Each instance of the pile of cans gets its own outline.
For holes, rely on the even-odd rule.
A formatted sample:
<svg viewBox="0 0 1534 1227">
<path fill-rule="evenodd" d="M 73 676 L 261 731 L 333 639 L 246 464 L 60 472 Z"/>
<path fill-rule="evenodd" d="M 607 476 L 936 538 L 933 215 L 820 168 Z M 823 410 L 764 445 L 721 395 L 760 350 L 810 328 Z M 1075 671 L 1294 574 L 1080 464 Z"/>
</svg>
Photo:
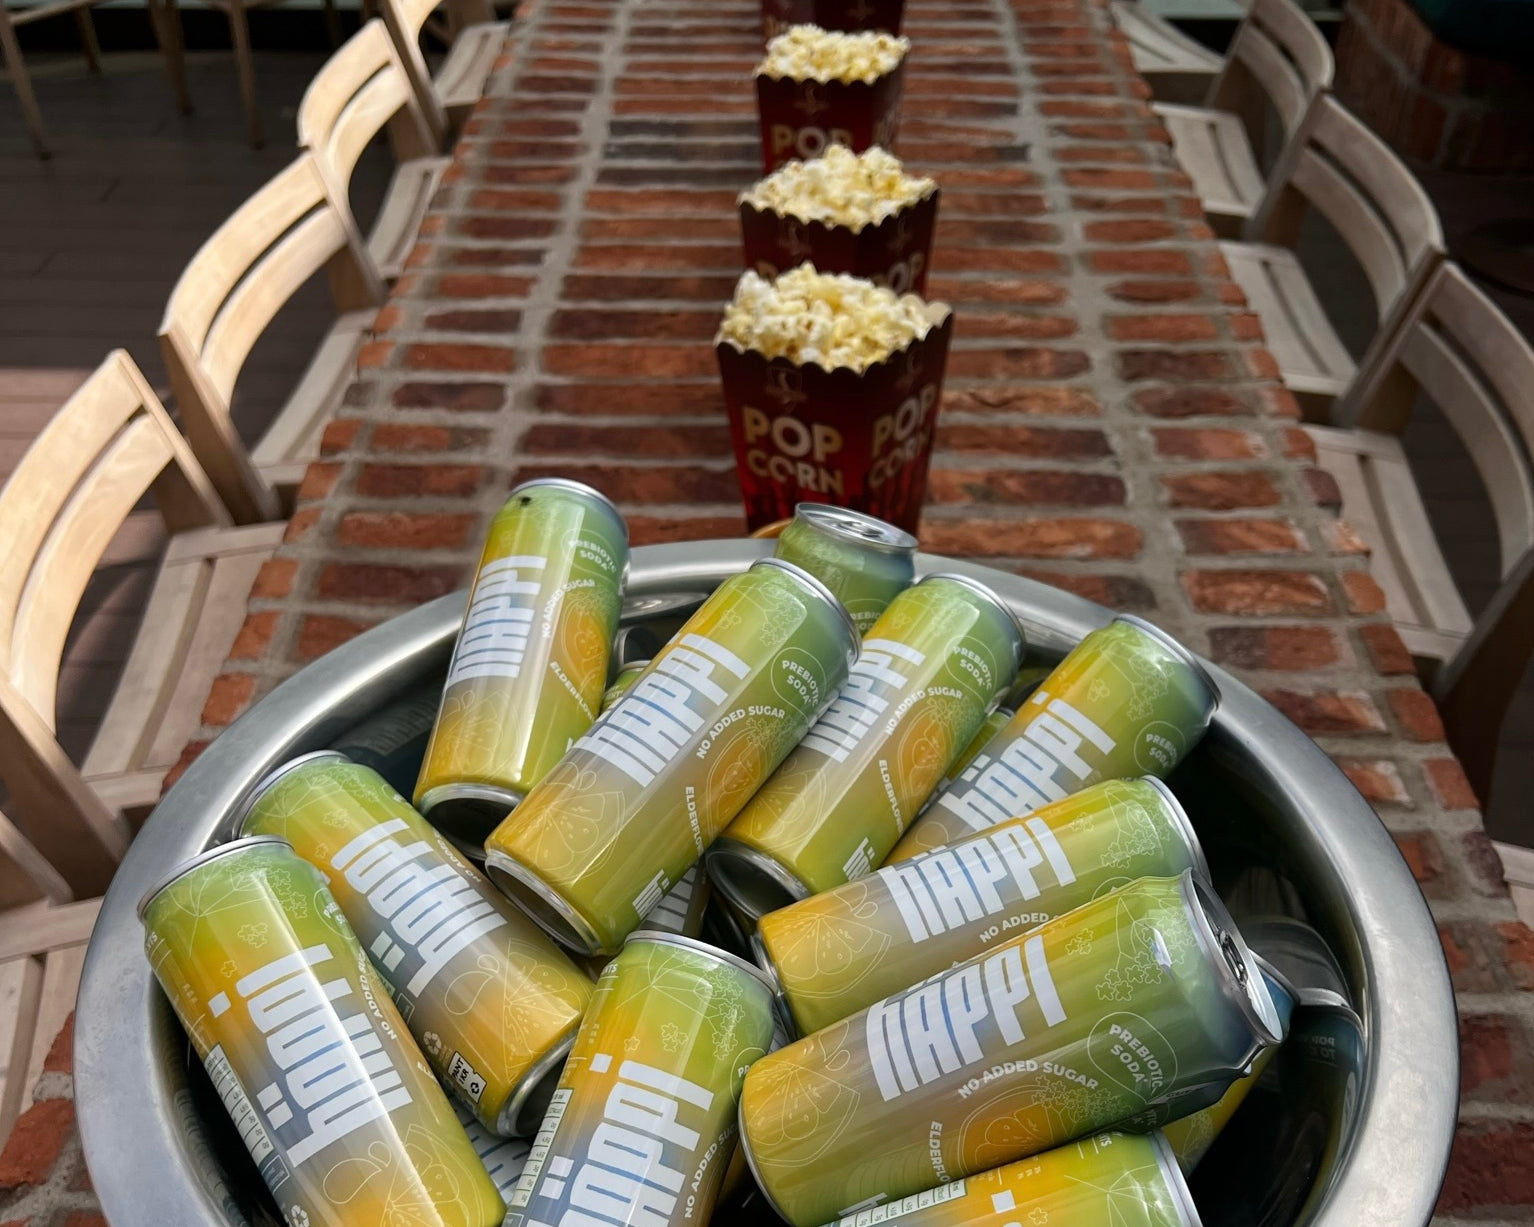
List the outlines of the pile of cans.
<svg viewBox="0 0 1534 1227">
<path fill-rule="evenodd" d="M 1336 1072 L 1362 1044 L 1341 974 L 1314 933 L 1289 921 L 1237 925 L 1214 892 L 1194 828 L 1165 780 L 1209 728 L 1219 693 L 1194 656 L 1149 623 L 1120 616 L 1052 666 L 1030 656 L 1023 628 L 993 591 L 965 573 L 915 574 L 915 539 L 883 522 L 826 505 L 803 505 L 766 557 L 696 602 L 640 601 L 641 621 L 620 625 L 629 546 L 622 516 L 595 490 L 552 478 L 519 486 L 494 520 L 444 686 L 375 715 L 337 747 L 288 762 L 253 789 L 224 842 L 174 870 L 140 904 L 149 960 L 280 1212 L 292 1227 L 388 1224 L 453 1227 L 647 1227 L 780 1218 L 795 1226 L 1057 1223 L 1187 1227 L 1212 1205 L 1273 1227 L 1291 1222 L 1308 1188 L 1203 1178 L 1210 1146 L 1286 1147 L 1317 1168 L 1335 1145 Z M 1301 1112 L 1252 1111 L 1278 1085 L 1313 1088 Z"/>
</svg>

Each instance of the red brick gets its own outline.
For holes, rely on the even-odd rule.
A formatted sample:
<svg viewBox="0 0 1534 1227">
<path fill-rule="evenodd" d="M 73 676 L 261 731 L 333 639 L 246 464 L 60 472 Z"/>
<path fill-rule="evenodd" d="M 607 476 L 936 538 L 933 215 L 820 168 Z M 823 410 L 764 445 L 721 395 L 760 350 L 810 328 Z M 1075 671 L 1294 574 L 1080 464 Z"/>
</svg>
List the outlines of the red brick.
<svg viewBox="0 0 1534 1227">
<path fill-rule="evenodd" d="M 1207 427 L 1203 428 L 1157 428 L 1152 432 L 1158 454 L 1165 457 L 1194 460 L 1232 460 L 1253 459 L 1261 454 L 1261 444 L 1253 433 L 1236 429 Z"/>
<path fill-rule="evenodd" d="M 958 303 L 1014 304 L 1025 305 L 1051 305 L 1063 302 L 1070 296 L 1067 287 L 1058 281 L 1021 278 L 1005 279 L 964 279 L 933 276 L 928 281 L 927 292 L 930 299 Z"/>
<path fill-rule="evenodd" d="M 703 344 L 673 345 L 647 344 L 548 344 L 543 347 L 542 365 L 551 374 L 610 377 L 684 377 L 717 374 L 717 360 L 711 346 Z"/>
<path fill-rule="evenodd" d="M 1342 502 L 1342 493 L 1336 479 L 1329 473 L 1317 467 L 1301 467 L 1298 472 L 1311 501 L 1316 505 L 1335 512 L 1341 509 Z"/>
<path fill-rule="evenodd" d="M 74 1012 L 71 1011 L 60 1030 L 54 1038 L 46 1055 L 43 1066 L 44 1072 L 72 1074 L 73 1066 Z"/>
<path fill-rule="evenodd" d="M 1376 581 L 1365 571 L 1346 571 L 1341 574 L 1340 578 L 1349 611 L 1356 614 L 1375 614 L 1385 611 L 1385 596 Z"/>
<path fill-rule="evenodd" d="M 1373 624 L 1360 627 L 1359 632 L 1376 670 L 1383 675 L 1411 674 L 1415 672 L 1415 666 L 1409 650 L 1394 626 L 1387 624 Z"/>
<path fill-rule="evenodd" d="M 583 308 L 555 311 L 549 325 L 549 335 L 566 339 L 581 340 L 604 338 L 642 338 L 710 340 L 719 327 L 719 313 L 715 311 L 686 311 L 669 308 L 654 310 L 602 310 Z"/>
<path fill-rule="evenodd" d="M 445 496 L 467 496 L 477 491 L 485 477 L 485 468 L 479 465 L 370 463 L 363 466 L 357 480 L 357 492 L 365 497 L 380 498 L 399 498 Z"/>
<path fill-rule="evenodd" d="M 343 467 L 339 462 L 311 462 L 306 470 L 295 497 L 298 503 L 322 500 L 328 496 L 339 478 Z"/>
<path fill-rule="evenodd" d="M 939 449 L 981 453 L 1001 453 L 1010 457 L 1038 459 L 1094 459 L 1112 456 L 1112 448 L 1106 435 L 1102 430 L 1057 428 L 987 422 L 979 425 L 939 422 L 936 434 L 936 445 Z"/>
<path fill-rule="evenodd" d="M 744 516 L 728 516 L 664 517 L 640 516 L 627 516 L 631 543 L 636 545 L 666 542 L 738 537 L 746 533 Z"/>
<path fill-rule="evenodd" d="M 1203 297 L 1204 291 L 1198 281 L 1177 279 L 1152 280 L 1146 279 L 1136 280 L 1132 279 L 1118 282 L 1107 287 L 1106 292 L 1110 297 L 1123 302 L 1138 303 L 1163 303 L 1191 301 Z"/>
<path fill-rule="evenodd" d="M 1219 570 L 1187 571 L 1181 575 L 1182 584 L 1195 608 L 1201 612 L 1260 615 L 1276 615 L 1288 613 L 1323 613 L 1331 611 L 1332 605 L 1324 584 L 1317 576 L 1304 571 L 1233 569 Z"/>
<path fill-rule="evenodd" d="M 1066 269 L 1065 259 L 1057 253 L 1045 250 L 1012 250 L 993 248 L 958 248 L 942 246 L 936 249 L 933 259 L 933 266 L 952 272 L 972 271 L 993 274 L 1004 271 L 1035 274 L 1063 273 Z"/>
<path fill-rule="evenodd" d="M 289 517 L 283 536 L 283 544 L 289 544 L 300 540 L 317 524 L 324 509 L 322 505 L 313 504 L 300 507 Z"/>
<path fill-rule="evenodd" d="M 1104 320 L 1108 338 L 1120 341 L 1148 341 L 1185 342 L 1215 340 L 1219 334 L 1218 322 L 1211 316 L 1190 314 L 1148 314 L 1109 316 Z"/>
<path fill-rule="evenodd" d="M 984 521 L 975 519 L 959 522 L 927 520 L 921 534 L 924 547 L 938 553 L 961 556 L 1039 558 L 1129 558 L 1137 555 L 1144 540 L 1139 529 L 1122 521 L 1088 518 L 1034 518 L 1024 521 Z"/>
<path fill-rule="evenodd" d="M 1084 238 L 1090 242 L 1100 242 L 1134 244 L 1167 240 L 1179 236 L 1179 227 L 1165 220 L 1135 218 L 1094 221 L 1086 223 L 1083 228 Z"/>
<path fill-rule="evenodd" d="M 635 276 L 571 274 L 566 277 L 561 292 L 565 301 L 617 301 L 638 299 L 655 303 L 664 300 L 723 302 L 731 296 L 738 273 L 724 274 L 688 274 L 664 276 Z"/>
<path fill-rule="evenodd" d="M 957 350 L 950 353 L 947 365 L 947 375 L 953 378 L 1017 379 L 1065 379 L 1080 375 L 1090 368 L 1090 360 L 1084 352 L 1076 350 L 1062 350 L 1039 347 L 1018 347 L 1003 349 Z"/>
<path fill-rule="evenodd" d="M 625 271 L 724 269 L 738 269 L 741 259 L 739 244 L 715 245 L 692 244 L 669 246 L 644 244 L 583 245 L 575 257 L 575 267 L 582 269 L 599 269 Z"/>
<path fill-rule="evenodd" d="M 381 340 L 370 340 L 364 342 L 358 350 L 357 363 L 359 370 L 381 367 L 388 362 L 395 349 L 393 342 Z"/>
<path fill-rule="evenodd" d="M 738 505 L 739 487 L 733 465 L 714 469 L 692 466 L 637 465 L 615 462 L 611 464 L 590 464 L 522 465 L 513 475 L 513 483 L 548 476 L 569 477 L 595 487 L 614 500 L 622 503 L 651 504 L 708 503 Z"/>
<path fill-rule="evenodd" d="M 1251 405 L 1239 394 L 1221 389 L 1175 386 L 1142 389 L 1133 394 L 1132 402 L 1139 411 L 1153 417 L 1168 419 L 1179 419 L 1202 416 L 1246 416 L 1252 413 Z"/>
<path fill-rule="evenodd" d="M 342 545 L 369 548 L 418 549 L 457 548 L 467 543 L 478 522 L 478 517 L 471 514 L 436 513 L 411 513 L 392 511 L 353 511 L 344 515 L 338 524 L 337 539 Z"/>
<path fill-rule="evenodd" d="M 462 568 L 443 566 L 415 567 L 366 563 L 329 563 L 320 570 L 316 590 L 321 599 L 370 603 L 418 604 L 445 594 L 467 582 Z"/>
<path fill-rule="evenodd" d="M 1245 517 L 1225 519 L 1178 519 L 1175 526 L 1188 553 L 1239 554 L 1275 554 L 1300 552 L 1305 549 L 1305 541 L 1299 529 L 1292 523 L 1284 520 Z"/>
<path fill-rule="evenodd" d="M 96 1211 L 77 1210 L 69 1213 L 63 1221 L 62 1227 L 110 1227 L 103 1214 Z"/>
<path fill-rule="evenodd" d="M 1030 340 L 1056 340 L 1071 337 L 1079 331 L 1080 325 L 1074 317 L 1061 315 L 1044 315 L 959 312 L 955 322 L 955 331 L 966 338 L 1004 338 Z"/>
<path fill-rule="evenodd" d="M 332 454 L 346 450 L 353 446 L 362 424 L 360 420 L 339 418 L 326 423 L 320 443 L 320 451 L 322 455 Z"/>
<path fill-rule="evenodd" d="M 530 291 L 534 283 L 534 278 L 480 273 L 441 274 L 436 280 L 434 292 L 437 297 L 459 299 L 522 297 Z"/>
<path fill-rule="evenodd" d="M 1526 991 L 1534 991 L 1534 931 L 1521 921 L 1499 922 L 1494 928 L 1500 941 L 1500 950 L 1502 961 L 1517 987 Z"/>
<path fill-rule="evenodd" d="M 413 370 L 453 371 L 467 373 L 508 373 L 516 370 L 516 350 L 505 347 L 460 343 L 414 343 L 405 348 L 405 365 Z"/>
<path fill-rule="evenodd" d="M 1476 1217 L 1523 1218 L 1522 1209 L 1534 1205 L 1534 1166 L 1527 1158 L 1534 1150 L 1534 1122 L 1471 1119 L 1461 1124 L 1454 1138 L 1447 1175 L 1435 1211 L 1448 1216 L 1466 1210 Z"/>
<path fill-rule="evenodd" d="M 195 761 L 211 742 L 206 740 L 194 740 L 183 747 L 177 762 L 169 771 L 164 778 L 161 785 L 161 795 L 176 783 L 190 765 Z"/>
<path fill-rule="evenodd" d="M 723 399 L 716 380 L 711 383 L 641 384 L 618 386 L 611 384 L 543 384 L 534 392 L 537 409 L 547 412 L 570 415 L 612 415 L 619 412 L 636 417 L 655 416 L 699 415 L 724 412 Z"/>
<path fill-rule="evenodd" d="M 1449 758 L 1440 758 L 1424 761 L 1423 768 L 1428 782 L 1439 803 L 1449 809 L 1478 809 L 1478 801 L 1457 759 Z"/>
<path fill-rule="evenodd" d="M 731 454 L 728 427 L 722 422 L 660 430 L 652 426 L 591 426 L 561 422 L 533 424 L 520 440 L 521 451 L 529 455 L 549 454 L 657 458 L 712 458 Z"/>
<path fill-rule="evenodd" d="M 491 413 L 498 411 L 505 402 L 507 390 L 504 384 L 489 382 L 434 382 L 413 381 L 400 384 L 393 392 L 392 403 L 397 408 L 422 408 L 450 410 L 464 412 Z"/>
<path fill-rule="evenodd" d="M 1237 373 L 1229 353 L 1218 350 L 1198 351 L 1162 349 L 1129 349 L 1118 351 L 1117 364 L 1121 376 L 1128 381 L 1151 379 L 1170 381 L 1220 380 L 1235 377 Z"/>
<path fill-rule="evenodd" d="M 1370 548 L 1353 526 L 1345 521 L 1334 520 L 1322 525 L 1322 534 L 1331 553 L 1338 555 L 1365 555 L 1370 553 Z"/>
<path fill-rule="evenodd" d="M 471 208 L 482 211 L 529 211 L 556 212 L 562 207 L 562 196 L 556 192 L 527 189 L 507 189 L 481 188 L 470 194 L 469 203 Z"/>
<path fill-rule="evenodd" d="M 376 624 L 374 623 L 341 617 L 311 614 L 305 616 L 300 624 L 294 650 L 297 659 L 303 661 L 313 660 L 327 653 Z"/>
<path fill-rule="evenodd" d="M 436 453 L 471 449 L 481 449 L 487 445 L 490 436 L 489 431 L 481 429 L 412 424 L 395 422 L 381 422 L 374 427 L 370 440 L 370 451 L 374 454 L 395 452 L 412 453 Z"/>
<path fill-rule="evenodd" d="M 423 323 L 428 331 L 462 332 L 481 334 L 512 334 L 520 327 L 522 315 L 520 310 L 500 308 L 485 309 L 460 309 L 431 313 L 425 316 Z"/>
<path fill-rule="evenodd" d="M 214 679 L 201 714 L 201 724 L 221 727 L 230 724 L 244 709 L 253 697 L 256 679 L 251 675 L 243 673 L 222 673 Z"/>
<path fill-rule="evenodd" d="M 1048 584 L 1110 608 L 1123 611 L 1146 612 L 1156 609 L 1156 601 L 1153 591 L 1143 579 L 1133 575 L 1107 575 L 1053 572 L 1024 567 L 1017 569 L 1019 573 L 1038 582 Z"/>
<path fill-rule="evenodd" d="M 1138 250 L 1096 250 L 1085 253 L 1084 258 L 1087 268 L 1096 273 L 1106 274 L 1123 273 L 1154 274 L 1175 277 L 1185 277 L 1193 274 L 1194 270 L 1191 259 L 1185 251 L 1168 249 Z"/>
<path fill-rule="evenodd" d="M 1466 863 L 1473 872 L 1475 882 L 1483 895 L 1498 898 L 1507 898 L 1507 888 L 1504 878 L 1504 870 L 1500 857 L 1485 830 L 1479 828 L 1463 834 L 1460 838 L 1461 853 Z"/>
<path fill-rule="evenodd" d="M 230 659 L 257 659 L 264 655 L 275 632 L 280 614 L 274 611 L 248 612 L 228 654 Z"/>
<path fill-rule="evenodd" d="M 1158 175 L 1150 171 L 1140 170 L 1083 168 L 1067 168 L 1060 173 L 1067 186 L 1082 188 L 1159 191 L 1163 186 Z"/>
<path fill-rule="evenodd" d="M 929 478 L 929 498 L 935 502 L 961 503 L 969 505 L 1006 504 L 1037 506 L 1116 506 L 1125 503 L 1126 489 L 1123 479 L 1115 474 L 1086 473 L 1074 470 L 960 469 L 943 465 L 934 469 Z"/>
<path fill-rule="evenodd" d="M 297 561 L 291 558 L 275 557 L 264 562 L 258 572 L 250 594 L 254 598 L 282 599 L 291 593 L 298 566 Z"/>
<path fill-rule="evenodd" d="M 1500 991 L 1503 987 L 1502 978 L 1489 953 L 1494 944 L 1489 931 L 1485 926 L 1474 922 L 1464 922 L 1456 924 L 1439 924 L 1438 931 L 1440 941 L 1450 973 L 1455 993 L 1484 993 Z"/>
<path fill-rule="evenodd" d="M 733 209 L 724 214 L 710 217 L 678 216 L 588 218 L 581 225 L 580 234 L 583 239 L 602 241 L 639 239 L 666 240 L 670 239 L 728 241 L 735 239 L 739 232 L 739 223 Z"/>
<path fill-rule="evenodd" d="M 1401 805 L 1411 805 L 1411 799 L 1396 763 L 1387 759 L 1367 759 L 1343 758 L 1335 761 L 1363 796 L 1374 805 L 1388 804 Z"/>
<path fill-rule="evenodd" d="M 1517 1020 L 1504 1015 L 1462 1014 L 1460 1020 L 1461 1092 L 1463 1097 L 1501 1104 L 1529 1104 L 1534 1097 L 1534 1058 L 1528 1036 Z"/>
<path fill-rule="evenodd" d="M 943 413 L 997 413 L 1048 416 L 1095 416 L 1100 413 L 1100 407 L 1091 393 L 1085 389 L 1061 386 L 1054 387 L 991 385 L 944 391 Z"/>
<path fill-rule="evenodd" d="M 0 1156 L 0 1190 L 39 1185 L 47 1179 L 66 1144 L 73 1135 L 75 1118 L 73 1101 L 68 1098 L 38 1100 L 18 1118 Z"/>
<path fill-rule="evenodd" d="M 1384 718 L 1371 698 L 1362 692 L 1325 691 L 1306 693 L 1281 688 L 1263 691 L 1263 696 L 1304 731 L 1314 736 L 1331 735 L 1335 736 L 1383 733 L 1385 728 Z"/>
<path fill-rule="evenodd" d="M 1277 506 L 1283 499 L 1270 476 L 1263 472 L 1242 470 L 1191 473 L 1161 477 L 1161 483 L 1167 493 L 1169 505 L 1176 508 L 1193 508 L 1216 511 Z"/>
<path fill-rule="evenodd" d="M 694 190 L 647 188 L 615 189 L 593 189 L 586 195 L 585 210 L 587 214 L 610 213 L 628 217 L 641 214 L 688 215 L 715 218 L 722 213 L 732 213 L 736 207 L 736 193 L 732 190 Z M 950 202 L 945 194 L 943 201 L 945 206 Z"/>
<path fill-rule="evenodd" d="M 1210 631 L 1210 655 L 1216 662 L 1238 669 L 1293 671 L 1320 669 L 1337 664 L 1342 656 L 1335 633 L 1329 628 L 1316 626 L 1262 627 L 1216 627 Z"/>
<path fill-rule="evenodd" d="M 1423 690 L 1412 688 L 1401 688 L 1387 691 L 1387 699 L 1404 733 L 1409 739 L 1417 741 L 1442 741 L 1445 735 L 1443 724 L 1433 700 Z"/>
</svg>

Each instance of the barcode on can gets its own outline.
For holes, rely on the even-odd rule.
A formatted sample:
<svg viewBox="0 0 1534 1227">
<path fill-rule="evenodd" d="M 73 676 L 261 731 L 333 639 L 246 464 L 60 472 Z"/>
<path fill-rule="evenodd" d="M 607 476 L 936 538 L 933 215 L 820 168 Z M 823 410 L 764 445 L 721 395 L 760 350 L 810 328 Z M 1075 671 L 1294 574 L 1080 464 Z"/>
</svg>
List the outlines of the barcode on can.
<svg viewBox="0 0 1534 1227">
<path fill-rule="evenodd" d="M 884 1205 L 865 1209 L 845 1216 L 838 1221 L 837 1227 L 874 1227 L 918 1210 L 945 1203 L 963 1196 L 965 1192 L 965 1181 L 960 1179 Z"/>
<path fill-rule="evenodd" d="M 541 1126 L 528 1153 L 526 1162 L 519 1184 L 508 1202 L 508 1208 L 513 1209 L 525 1208 L 530 1201 L 531 1193 L 544 1166 L 558 1126 L 565 1112 L 572 1093 L 569 1088 L 561 1088 L 554 1093 Z"/>
<path fill-rule="evenodd" d="M 260 1168 L 275 1151 L 275 1147 L 238 1079 L 220 1045 L 210 1051 L 205 1061 L 205 1065 L 214 1086 L 247 1149 Z"/>
</svg>

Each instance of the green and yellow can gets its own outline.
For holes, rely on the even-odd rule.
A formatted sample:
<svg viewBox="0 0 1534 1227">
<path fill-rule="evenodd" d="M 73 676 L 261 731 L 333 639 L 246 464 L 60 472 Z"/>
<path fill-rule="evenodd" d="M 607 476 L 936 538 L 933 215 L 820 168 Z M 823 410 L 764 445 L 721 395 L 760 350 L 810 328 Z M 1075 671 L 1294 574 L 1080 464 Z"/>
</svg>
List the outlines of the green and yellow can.
<svg viewBox="0 0 1534 1227">
<path fill-rule="evenodd" d="M 1189 1189 L 1164 1139 L 1158 1134 L 1104 1133 L 1056 1148 L 1031 1158 L 847 1215 L 830 1227 L 1019 1227 L 1023 1224 L 1056 1225 L 1063 1227 L 1199 1227 L 1200 1221 Z"/>
<path fill-rule="evenodd" d="M 637 682 L 486 840 L 486 866 L 493 880 L 559 940 L 579 952 L 614 953 L 655 904 L 687 872 L 810 728 L 846 680 L 859 640 L 845 610 L 824 585 L 798 568 L 777 559 L 764 559 L 722 583 L 647 668 Z"/>
<path fill-rule="evenodd" d="M 1142 780 L 1108 781 L 962 841 L 883 868 L 871 875 L 761 917 L 753 948 L 757 960 L 777 982 L 800 1035 L 809 1034 L 1142 877 L 1174 877 L 1192 869 L 1207 879 L 1207 867 L 1191 824 L 1166 785 L 1149 776 Z"/>
<path fill-rule="evenodd" d="M 319 871 L 278 838 L 259 836 L 222 845 L 178 866 L 140 902 L 147 958 L 286 1221 L 311 1227 L 368 1227 L 408 1223 L 415 1227 L 496 1227 L 504 1213 L 504 1203 Z"/>
<path fill-rule="evenodd" d="M 638 680 L 650 663 L 650 658 L 631 662 L 622 666 L 603 694 L 600 706 L 600 713 L 607 713 L 618 701 Z"/>
<path fill-rule="evenodd" d="M 517 486 L 492 521 L 442 693 L 441 704 L 415 788 L 414 803 L 437 827 L 476 844 L 546 775 L 596 719 L 607 680 L 628 563 L 628 529 L 615 507 L 602 494 L 577 482 L 547 477 Z"/>
<path fill-rule="evenodd" d="M 590 1227 L 669 1227 L 707 1223 L 734 1148 L 740 1087 L 747 1068 L 765 1053 L 773 1036 L 774 1014 L 770 989 L 751 965 L 690 939 L 639 930 L 600 975 L 593 1000 L 509 1207 L 507 1227 L 580 1224 Z"/>
<path fill-rule="evenodd" d="M 991 590 L 963 575 L 932 575 L 897 595 L 863 639 L 860 653 L 839 696 L 709 850 L 704 861 L 715 887 L 752 918 L 863 876 L 881 864 L 1017 672 L 1024 648 L 1023 634 L 1011 612 Z"/>
<path fill-rule="evenodd" d="M 1219 703 L 1218 688 L 1197 658 L 1159 628 L 1130 615 L 1120 615 L 1108 626 L 1090 634 L 1039 685 L 1010 722 L 910 828 L 893 855 L 901 859 L 957 840 L 1011 818 L 1022 816 L 1101 780 L 1167 775 L 1204 735 Z"/>
<path fill-rule="evenodd" d="M 393 992 L 394 1000 L 435 1070 L 473 1110 L 482 1125 L 501 1136 L 535 1131 L 590 996 L 590 981 L 541 930 L 497 890 L 373 770 L 326 750 L 290 761 L 263 780 L 245 802 L 239 833 L 280 836 L 327 877 L 334 896 Z"/>
<path fill-rule="evenodd" d="M 776 557 L 798 565 L 822 581 L 849 611 L 860 635 L 867 633 L 893 599 L 914 581 L 915 536 L 865 513 L 818 503 L 800 503 L 777 537 Z"/>
<path fill-rule="evenodd" d="M 1194 1086 L 1227 1083 L 1279 1039 L 1277 1013 L 1255 963 L 1215 896 L 1190 873 L 1176 879 L 1142 879 L 764 1057 L 748 1073 L 742 1094 L 742 1142 L 757 1182 L 781 1216 L 797 1227 L 813 1227 L 878 1200 L 894 1200 L 1100 1132 Z"/>
</svg>

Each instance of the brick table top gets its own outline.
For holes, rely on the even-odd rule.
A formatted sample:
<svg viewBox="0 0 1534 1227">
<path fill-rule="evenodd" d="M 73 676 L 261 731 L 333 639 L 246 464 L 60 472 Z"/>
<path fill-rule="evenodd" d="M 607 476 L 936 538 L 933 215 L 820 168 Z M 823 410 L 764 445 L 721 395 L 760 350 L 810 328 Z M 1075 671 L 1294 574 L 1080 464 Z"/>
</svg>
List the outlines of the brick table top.
<svg viewBox="0 0 1534 1227">
<path fill-rule="evenodd" d="M 1516 922 L 1472 796 L 1352 532 L 1333 515 L 1338 492 L 1317 468 L 1255 318 L 1245 310 L 1100 0 L 909 0 L 906 31 L 913 40 L 897 151 L 944 188 L 929 294 L 956 307 L 957 320 L 923 544 L 1049 581 L 1116 608 L 1146 613 L 1257 687 L 1334 755 L 1393 832 L 1437 914 L 1460 999 L 1464 1064 L 1462 1125 L 1438 1223 L 1530 1222 L 1534 1204 L 1534 935 Z M 528 0 L 401 283 L 363 354 L 363 369 L 303 486 L 286 544 L 258 577 L 243 633 L 206 703 L 201 745 L 282 677 L 366 627 L 466 582 L 488 519 L 514 481 L 551 473 L 596 484 L 623 506 L 637 543 L 736 534 L 742 525 L 710 338 L 740 265 L 734 195 L 758 175 L 751 69 L 761 48 L 752 0 Z M 94 1220 L 71 1124 L 67 1046 L 0 1163 L 1 1219 L 80 1227 Z"/>
</svg>

